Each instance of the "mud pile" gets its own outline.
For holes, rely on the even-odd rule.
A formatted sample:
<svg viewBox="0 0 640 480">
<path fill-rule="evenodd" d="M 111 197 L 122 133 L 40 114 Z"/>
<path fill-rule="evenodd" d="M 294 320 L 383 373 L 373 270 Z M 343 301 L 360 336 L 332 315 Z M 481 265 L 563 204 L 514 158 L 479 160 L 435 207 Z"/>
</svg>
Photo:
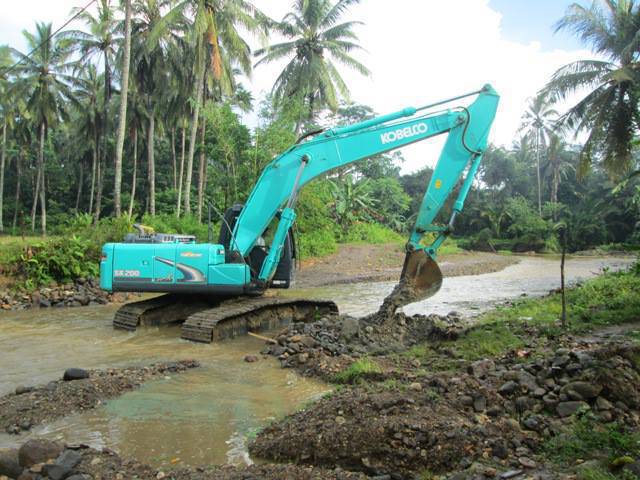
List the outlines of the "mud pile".
<svg viewBox="0 0 640 480">
<path fill-rule="evenodd" d="M 371 475 L 389 475 L 393 478 L 413 478 L 422 472 L 452 475 L 445 478 L 566 478 L 554 470 L 557 466 L 548 464 L 542 448 L 545 441 L 560 433 L 571 415 L 589 411 L 600 423 L 606 424 L 614 421 L 625 428 L 637 429 L 640 424 L 640 347 L 628 345 L 604 345 L 580 344 L 570 348 L 560 348 L 524 362 L 516 354 L 497 360 L 478 360 L 456 371 L 434 374 L 419 371 L 420 365 L 405 360 L 397 362 L 374 379 L 348 389 L 342 389 L 311 406 L 263 430 L 249 447 L 252 455 L 280 462 L 287 461 L 318 466 L 329 465 L 366 472 Z M 639 465 L 640 459 L 631 459 Z"/>
<path fill-rule="evenodd" d="M 230 480 L 258 480 L 277 479 L 306 480 L 361 480 L 369 477 L 363 474 L 346 472 L 341 469 L 328 469 L 291 465 L 264 465 L 241 467 L 232 466 L 184 469 L 165 472 L 135 461 L 122 458 L 114 452 L 107 449 L 100 451 L 83 446 L 67 446 L 44 440 L 30 440 L 18 449 L 0 450 L 0 478 L 27 480 L 99 480 L 123 480 L 127 479 L 156 480 L 164 479 L 181 480 L 203 480 L 207 479 Z"/>
<path fill-rule="evenodd" d="M 144 382 L 183 372 L 199 366 L 198 361 L 184 360 L 183 361 L 154 364 L 144 367 L 135 367 L 120 369 L 94 370 L 86 371 L 78 369 L 71 369 L 65 372 L 65 379 L 51 382 L 43 386 L 33 387 L 18 386 L 15 392 L 0 398 L 0 428 L 10 434 L 17 434 L 30 429 L 36 425 L 78 412 L 98 407 L 104 400 L 113 398 L 138 387 Z"/>
<path fill-rule="evenodd" d="M 294 368 L 304 375 L 331 379 L 334 374 L 364 355 L 380 355 L 402 351 L 418 343 L 430 340 L 454 339 L 461 329 L 460 318 L 454 311 L 446 316 L 435 315 L 423 316 L 408 316 L 402 313 L 388 316 L 379 312 L 366 317 L 358 318 L 347 316 L 327 316 L 313 322 L 297 322 L 290 325 L 275 336 L 275 343 L 265 347 L 261 353 L 276 356 L 284 368 Z"/>
</svg>

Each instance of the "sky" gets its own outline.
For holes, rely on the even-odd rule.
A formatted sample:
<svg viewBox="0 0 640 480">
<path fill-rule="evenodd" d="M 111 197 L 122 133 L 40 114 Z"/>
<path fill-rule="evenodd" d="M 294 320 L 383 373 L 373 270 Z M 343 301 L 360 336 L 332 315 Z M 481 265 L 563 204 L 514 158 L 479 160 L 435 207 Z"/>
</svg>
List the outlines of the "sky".
<svg viewBox="0 0 640 480">
<path fill-rule="evenodd" d="M 411 105 L 416 107 L 478 89 L 490 82 L 501 95 L 501 102 L 490 140 L 495 144 L 508 146 L 512 144 L 528 102 L 545 84 L 558 68 L 577 59 L 593 58 L 592 54 L 566 32 L 554 33 L 554 25 L 571 2 L 567 0 L 466 0 L 449 1 L 434 0 L 363 0 L 361 4 L 351 8 L 346 18 L 365 22 L 356 29 L 361 43 L 366 50 L 355 55 L 373 72 L 368 79 L 343 67 L 341 71 L 351 91 L 351 100 L 369 105 L 382 115 Z M 52 21 L 55 29 L 67 20 L 72 7 L 85 5 L 89 0 L 0 0 L 2 15 L 0 19 L 0 44 L 9 44 L 24 51 L 25 45 L 20 35 L 21 29 L 33 29 L 34 21 Z M 434 164 L 444 140 L 440 138 L 418 143 L 404 149 L 402 171 L 406 173 Z M 256 68 L 247 85 L 257 99 L 269 91 L 283 64 L 273 64 Z M 254 4 L 274 18 L 279 19 L 289 10 L 293 0 L 254 0 Z M 251 125 L 256 123 L 255 115 L 248 115 L 244 120 Z M 261 46 L 256 38 L 250 41 L 256 47 Z"/>
</svg>

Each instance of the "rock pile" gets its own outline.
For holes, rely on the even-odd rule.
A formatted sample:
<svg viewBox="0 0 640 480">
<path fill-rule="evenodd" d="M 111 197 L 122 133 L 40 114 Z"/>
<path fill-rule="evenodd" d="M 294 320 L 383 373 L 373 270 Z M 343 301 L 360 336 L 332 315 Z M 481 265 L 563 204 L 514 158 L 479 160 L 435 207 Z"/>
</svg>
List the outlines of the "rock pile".
<svg viewBox="0 0 640 480">
<path fill-rule="evenodd" d="M 108 449 L 100 451 L 84 446 L 65 446 L 45 440 L 29 440 L 18 449 L 0 450 L 0 480 L 126 480 L 130 479 L 151 480 L 250 480 L 267 480 L 276 479 L 299 480 L 363 480 L 369 477 L 361 473 L 354 473 L 338 469 L 327 469 L 316 467 L 289 465 L 268 465 L 236 466 L 228 465 L 217 467 L 184 468 L 168 471 L 163 471 L 130 459 L 124 459 L 114 452 Z"/>
<path fill-rule="evenodd" d="M 640 426 L 640 389 L 640 368 L 636 360 L 640 347 L 623 346 L 601 347 L 593 350 L 560 348 L 549 356 L 510 366 L 499 366 L 478 362 L 470 366 L 470 372 L 476 376 L 492 378 L 499 394 L 508 400 L 506 406 L 510 413 L 521 420 L 524 428 L 546 435 L 554 433 L 553 417 L 566 418 L 580 411 L 590 411 L 598 416 L 601 421 L 610 422 L 614 420 L 629 426 Z"/>
<path fill-rule="evenodd" d="M 12 434 L 17 434 L 29 430 L 35 425 L 74 413 L 94 408 L 104 401 L 136 388 L 146 381 L 179 373 L 199 366 L 198 362 L 191 360 L 155 364 L 145 367 L 134 367 L 122 369 L 93 370 L 69 369 L 65 372 L 63 380 L 53 381 L 43 386 L 35 387 L 18 386 L 13 393 L 0 398 L 0 429 Z"/>
<path fill-rule="evenodd" d="M 85 279 L 81 278 L 72 283 L 47 287 L 43 287 L 31 293 L 23 293 L 6 290 L 0 292 L 0 310 L 20 310 L 30 308 L 69 307 L 73 307 L 106 304 L 112 302 L 122 302 L 127 300 L 129 294 L 116 293 L 110 294 L 100 289 L 98 279 Z"/>
<path fill-rule="evenodd" d="M 423 316 L 417 315 L 412 317 L 399 313 L 389 318 L 382 318 L 376 315 L 360 318 L 345 316 L 335 316 L 325 317 L 313 322 L 294 322 L 275 336 L 276 343 L 266 346 L 261 353 L 276 356 L 284 368 L 295 368 L 304 375 L 314 375 L 327 379 L 363 355 L 379 355 L 401 351 L 413 345 L 431 339 L 455 338 L 460 330 L 460 316 L 453 312 L 446 316 L 435 315 Z"/>
</svg>

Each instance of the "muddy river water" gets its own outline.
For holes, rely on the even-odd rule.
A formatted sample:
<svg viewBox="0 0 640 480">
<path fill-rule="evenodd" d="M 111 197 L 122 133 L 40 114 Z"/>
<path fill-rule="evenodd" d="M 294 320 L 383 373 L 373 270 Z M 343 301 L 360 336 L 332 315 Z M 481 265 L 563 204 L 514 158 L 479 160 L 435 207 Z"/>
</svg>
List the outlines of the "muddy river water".
<svg viewBox="0 0 640 480">
<path fill-rule="evenodd" d="M 262 349 L 262 341 L 249 337 L 212 345 L 193 344 L 179 339 L 179 327 L 147 328 L 134 333 L 115 331 L 110 326 L 116 306 L 94 307 L 0 313 L 0 395 L 10 392 L 18 385 L 37 385 L 56 379 L 67 367 L 98 368 L 146 364 L 158 360 L 194 358 L 202 362 L 203 368 L 149 383 L 92 411 L 63 419 L 18 437 L 0 433 L 0 448 L 21 443 L 30 436 L 41 436 L 114 449 L 121 453 L 158 466 L 250 462 L 246 449 L 246 438 L 261 426 L 300 407 L 305 402 L 320 396 L 330 390 L 326 385 L 300 377 L 288 370 L 281 369 L 275 359 L 264 359 L 254 363 L 244 363 L 243 356 Z M 554 258 L 522 257 L 521 261 L 500 272 L 475 276 L 446 278 L 442 290 L 428 301 L 405 307 L 405 313 L 445 313 L 454 310 L 467 314 L 476 314 L 496 303 L 524 295 L 541 295 L 559 285 L 559 261 Z M 374 312 L 393 286 L 393 282 L 352 284 L 292 291 L 285 293 L 335 299 L 343 313 L 361 315 Z M 632 262 L 629 258 L 572 258 L 567 263 L 567 276 L 570 282 L 591 277 L 605 268 L 619 269 Z"/>
</svg>

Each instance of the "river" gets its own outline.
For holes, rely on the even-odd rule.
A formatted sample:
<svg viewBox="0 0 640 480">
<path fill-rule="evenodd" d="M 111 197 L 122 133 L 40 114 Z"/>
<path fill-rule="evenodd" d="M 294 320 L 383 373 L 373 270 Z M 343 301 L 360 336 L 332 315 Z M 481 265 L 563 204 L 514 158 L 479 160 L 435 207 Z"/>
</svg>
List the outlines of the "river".
<svg viewBox="0 0 640 480">
<path fill-rule="evenodd" d="M 195 344 L 181 340 L 178 327 L 146 328 L 133 333 L 112 330 L 111 321 L 117 306 L 35 310 L 0 313 L 0 394 L 6 394 L 19 385 L 37 385 L 59 378 L 67 367 L 98 368 L 145 364 L 161 360 L 196 358 L 203 364 L 202 368 L 149 383 L 94 410 L 62 419 L 17 437 L 0 433 L 0 448 L 21 443 L 27 438 L 38 436 L 109 448 L 159 467 L 180 464 L 191 465 L 250 462 L 245 445 L 247 436 L 273 419 L 294 411 L 305 402 L 317 398 L 329 390 L 326 385 L 300 377 L 291 371 L 281 369 L 276 360 L 269 358 L 253 363 L 243 362 L 243 356 L 262 349 L 262 342 L 249 336 L 213 345 Z M 556 257 L 522 257 L 520 262 L 499 272 L 481 275 L 446 278 L 440 292 L 429 300 L 405 307 L 405 313 L 447 313 L 453 310 L 469 315 L 475 315 L 498 303 L 519 297 L 542 295 L 559 285 L 559 263 Z M 304 295 L 335 300 L 344 314 L 363 315 L 375 311 L 393 286 L 392 282 L 350 284 L 302 290 L 293 288 L 285 295 Z M 631 263 L 630 258 L 611 258 L 575 257 L 567 261 L 567 278 L 571 284 L 590 277 L 606 268 L 619 269 Z"/>
</svg>

